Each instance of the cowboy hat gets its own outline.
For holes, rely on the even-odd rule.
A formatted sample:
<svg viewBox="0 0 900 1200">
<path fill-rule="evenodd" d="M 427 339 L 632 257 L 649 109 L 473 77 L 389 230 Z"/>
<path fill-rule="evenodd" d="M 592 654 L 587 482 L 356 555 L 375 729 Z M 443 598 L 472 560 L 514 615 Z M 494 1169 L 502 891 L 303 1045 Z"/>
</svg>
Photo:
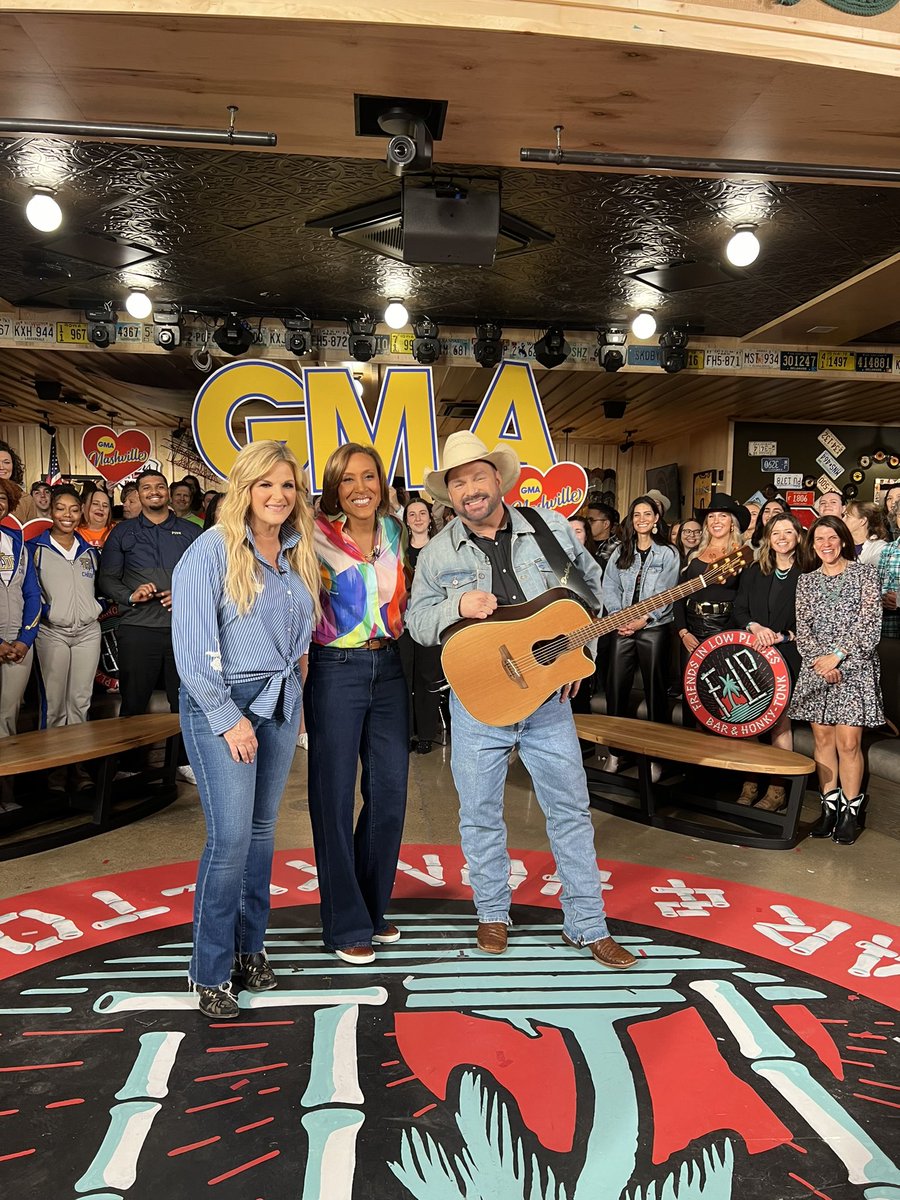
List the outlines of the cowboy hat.
<svg viewBox="0 0 900 1200">
<path fill-rule="evenodd" d="M 748 529 L 751 521 L 751 515 L 748 509 L 743 505 L 738 503 L 730 494 L 723 492 L 716 492 L 712 497 L 709 506 L 705 509 L 698 509 L 695 514 L 696 519 L 702 523 L 704 519 L 710 512 L 719 511 L 728 512 L 737 519 L 740 530 L 743 534 Z"/>
<path fill-rule="evenodd" d="M 482 441 L 470 431 L 458 431 L 447 438 L 443 452 L 443 462 L 440 468 L 427 474 L 425 480 L 425 489 L 437 500 L 445 504 L 451 504 L 445 476 L 453 469 L 473 462 L 484 461 L 491 463 L 501 475 L 501 492 L 505 495 L 516 482 L 520 472 L 519 458 L 512 449 L 500 443 L 490 452 Z"/>
<path fill-rule="evenodd" d="M 665 518 L 671 507 L 671 500 L 657 489 L 651 489 L 646 494 L 647 498 L 655 502 L 659 511 L 661 516 Z"/>
</svg>

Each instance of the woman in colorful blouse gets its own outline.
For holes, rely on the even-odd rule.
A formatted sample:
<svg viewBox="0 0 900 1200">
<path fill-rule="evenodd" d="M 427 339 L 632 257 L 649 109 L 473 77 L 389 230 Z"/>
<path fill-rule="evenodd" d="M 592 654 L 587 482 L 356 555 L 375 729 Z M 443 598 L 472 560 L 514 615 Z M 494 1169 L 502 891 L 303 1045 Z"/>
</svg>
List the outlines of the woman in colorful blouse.
<svg viewBox="0 0 900 1200">
<path fill-rule="evenodd" d="M 408 767 L 408 693 L 398 650 L 407 598 L 400 523 L 389 514 L 389 494 L 383 465 L 374 447 L 348 443 L 332 453 L 325 466 L 320 516 L 316 519 L 314 539 L 322 577 L 322 614 L 310 648 L 304 707 L 309 740 L 309 805 L 318 871 L 324 944 L 346 962 L 362 965 L 374 961 L 373 943 L 397 942 L 401 933 L 384 919 L 397 867 L 406 803 Z M 361 791 L 364 802 L 354 829 L 357 759 L 362 763 Z"/>
</svg>

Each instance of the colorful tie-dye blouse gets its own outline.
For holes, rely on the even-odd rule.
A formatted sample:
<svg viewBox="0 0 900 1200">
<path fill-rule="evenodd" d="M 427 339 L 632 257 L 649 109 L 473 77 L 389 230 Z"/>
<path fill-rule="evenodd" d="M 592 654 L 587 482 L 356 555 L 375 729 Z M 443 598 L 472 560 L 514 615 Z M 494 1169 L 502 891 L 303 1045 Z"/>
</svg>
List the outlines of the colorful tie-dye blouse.
<svg viewBox="0 0 900 1200">
<path fill-rule="evenodd" d="M 377 517 L 380 530 L 377 555 L 374 562 L 367 562 L 352 539 L 344 534 L 346 518 L 342 515 L 332 521 L 320 514 L 315 523 L 314 542 L 322 579 L 322 617 L 313 635 L 313 641 L 319 645 L 352 648 L 376 638 L 399 638 L 403 630 L 403 617 L 407 603 L 407 586 L 403 567 L 402 528 L 398 521 L 390 517 Z"/>
</svg>

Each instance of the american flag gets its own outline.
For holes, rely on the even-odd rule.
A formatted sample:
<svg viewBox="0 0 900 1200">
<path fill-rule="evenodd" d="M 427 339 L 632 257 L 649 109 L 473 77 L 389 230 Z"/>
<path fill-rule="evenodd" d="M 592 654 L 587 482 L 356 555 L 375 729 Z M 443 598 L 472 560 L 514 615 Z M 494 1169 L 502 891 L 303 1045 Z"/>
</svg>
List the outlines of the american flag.
<svg viewBox="0 0 900 1200">
<path fill-rule="evenodd" d="M 45 482 L 50 485 L 53 486 L 62 482 L 62 478 L 59 465 L 57 447 L 57 440 L 55 432 L 51 436 L 51 440 L 48 471 L 45 477 Z"/>
</svg>

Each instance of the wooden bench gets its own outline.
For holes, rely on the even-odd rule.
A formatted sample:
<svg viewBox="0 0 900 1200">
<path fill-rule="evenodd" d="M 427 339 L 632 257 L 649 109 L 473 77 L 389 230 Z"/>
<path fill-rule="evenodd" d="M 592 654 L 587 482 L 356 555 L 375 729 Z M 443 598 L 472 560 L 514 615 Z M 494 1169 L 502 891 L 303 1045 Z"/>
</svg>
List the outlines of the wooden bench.
<svg viewBox="0 0 900 1200">
<path fill-rule="evenodd" d="M 67 843 L 127 824 L 166 806 L 176 798 L 176 775 L 180 728 L 178 714 L 154 713 L 127 718 L 113 718 L 16 735 L 0 740 L 0 780 L 97 760 L 99 765 L 94 789 L 77 793 L 49 793 L 43 776 L 19 788 L 15 799 L 19 808 L 0 814 L 0 861 Z M 167 744 L 162 768 L 144 770 L 114 783 L 116 761 L 124 753 L 163 741 Z"/>
<path fill-rule="evenodd" d="M 637 756 L 637 780 L 586 766 L 592 806 L 639 822 L 721 842 L 770 849 L 791 849 L 798 841 L 798 824 L 806 782 L 816 766 L 811 758 L 754 741 L 721 737 L 653 722 L 629 718 L 575 714 L 575 724 L 579 738 Z M 731 790 L 736 798 L 744 779 L 766 774 L 785 781 L 787 796 L 787 811 L 772 814 L 715 795 L 715 777 L 710 771 L 733 772 L 736 776 Z M 688 768 L 681 783 L 664 780 L 654 785 L 650 774 L 651 761 L 683 764 Z M 679 816 L 673 809 L 688 809 L 695 817 Z M 622 797 L 638 798 L 635 805 Z M 714 818 L 715 825 L 702 817 Z"/>
</svg>

